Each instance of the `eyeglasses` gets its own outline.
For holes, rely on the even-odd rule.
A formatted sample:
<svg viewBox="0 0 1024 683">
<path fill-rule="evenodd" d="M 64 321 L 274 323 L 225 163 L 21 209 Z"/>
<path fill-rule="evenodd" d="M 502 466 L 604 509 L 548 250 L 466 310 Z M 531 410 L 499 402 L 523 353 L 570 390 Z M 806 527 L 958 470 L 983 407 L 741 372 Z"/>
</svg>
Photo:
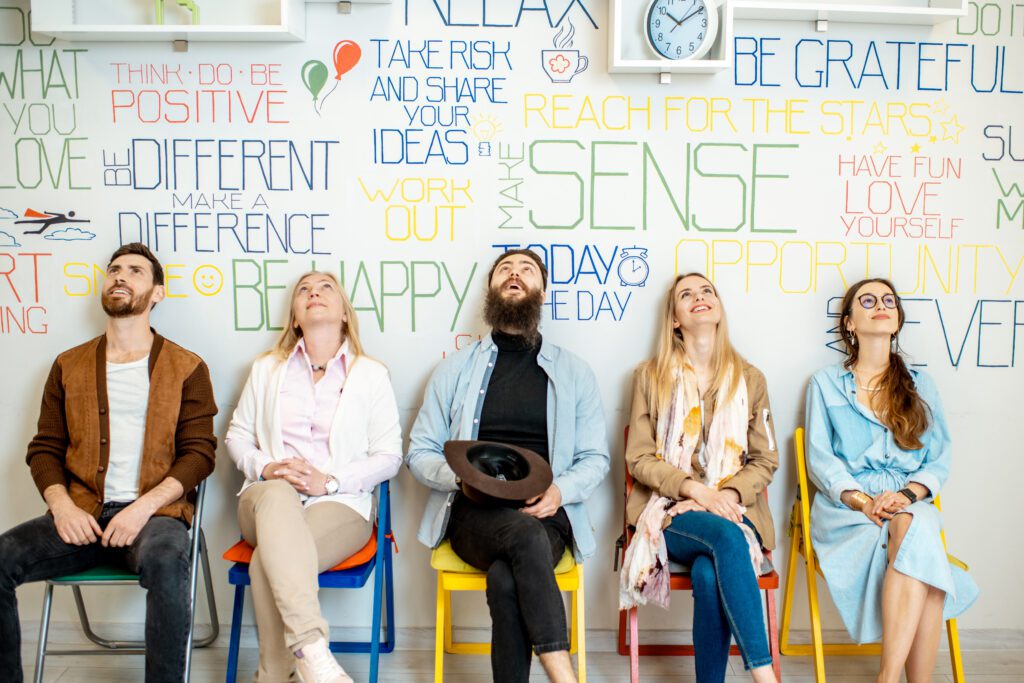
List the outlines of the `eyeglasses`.
<svg viewBox="0 0 1024 683">
<path fill-rule="evenodd" d="M 870 293 L 866 293 L 859 296 L 857 300 L 864 309 L 870 309 L 875 308 L 879 299 L 876 295 Z M 899 300 L 898 296 L 892 293 L 881 296 L 881 303 L 888 309 L 893 309 L 897 308 Z"/>
</svg>

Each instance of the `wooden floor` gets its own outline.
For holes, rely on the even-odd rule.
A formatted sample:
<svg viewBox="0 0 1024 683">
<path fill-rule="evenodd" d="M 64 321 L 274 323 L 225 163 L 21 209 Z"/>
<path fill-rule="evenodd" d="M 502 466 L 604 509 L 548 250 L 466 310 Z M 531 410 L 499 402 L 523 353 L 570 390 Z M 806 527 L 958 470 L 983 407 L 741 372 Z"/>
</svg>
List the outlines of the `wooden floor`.
<svg viewBox="0 0 1024 683">
<path fill-rule="evenodd" d="M 144 681 L 142 656 L 59 656 L 47 660 L 44 679 L 48 683 L 140 683 Z M 1024 650 L 999 649 L 964 651 L 967 683 L 1024 683 Z M 380 683 L 431 683 L 433 679 L 433 652 L 425 650 L 400 650 L 381 657 Z M 641 682 L 650 683 L 695 683 L 692 659 L 683 657 L 661 658 L 645 657 L 641 659 Z M 827 659 L 828 683 L 873 683 L 877 665 L 877 658 L 855 657 L 835 657 Z M 488 657 L 446 655 L 445 681 L 449 683 L 478 683 L 490 680 Z M 628 682 L 628 658 L 606 652 L 588 653 L 588 680 L 592 683 Z M 195 652 L 191 683 L 221 683 L 225 678 L 226 649 L 213 647 Z M 789 683 L 814 683 L 813 671 L 809 657 L 783 657 L 783 680 Z M 368 655 L 342 655 L 338 659 L 357 683 L 368 681 Z M 256 649 L 242 649 L 238 681 L 250 683 L 256 664 Z M 730 659 L 729 683 L 750 681 L 738 656 Z M 940 652 L 940 665 L 934 679 L 935 683 L 952 683 L 945 652 Z M 23 646 L 23 660 L 26 664 L 26 681 L 31 681 L 34 643 L 25 642 Z M 536 659 L 531 680 L 547 681 Z"/>
</svg>

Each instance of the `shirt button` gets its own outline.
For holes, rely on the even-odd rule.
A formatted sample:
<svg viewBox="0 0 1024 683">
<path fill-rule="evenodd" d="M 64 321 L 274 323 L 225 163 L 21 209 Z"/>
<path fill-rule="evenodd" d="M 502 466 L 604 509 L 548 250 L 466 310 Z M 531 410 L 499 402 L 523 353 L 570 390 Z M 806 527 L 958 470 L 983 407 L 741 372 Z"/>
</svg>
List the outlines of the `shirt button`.
<svg viewBox="0 0 1024 683">
<path fill-rule="evenodd" d="M 98 471 L 101 473 L 105 471 L 105 467 L 101 465 L 98 467 Z"/>
<path fill-rule="evenodd" d="M 493 363 L 488 363 L 488 367 L 490 368 L 493 367 Z"/>
<path fill-rule="evenodd" d="M 480 392 L 481 395 L 485 394 L 485 390 L 483 389 L 481 389 Z"/>
<path fill-rule="evenodd" d="M 100 444 L 103 445 L 107 444 L 108 440 L 104 437 L 100 439 Z"/>
<path fill-rule="evenodd" d="M 479 419 L 474 419 L 474 424 L 479 423 Z"/>
<path fill-rule="evenodd" d="M 101 408 L 100 407 L 99 412 L 101 415 L 105 415 L 107 411 L 107 409 L 105 408 Z"/>
<path fill-rule="evenodd" d="M 885 453 L 884 456 L 884 458 L 888 459 L 890 457 L 888 453 Z"/>
</svg>

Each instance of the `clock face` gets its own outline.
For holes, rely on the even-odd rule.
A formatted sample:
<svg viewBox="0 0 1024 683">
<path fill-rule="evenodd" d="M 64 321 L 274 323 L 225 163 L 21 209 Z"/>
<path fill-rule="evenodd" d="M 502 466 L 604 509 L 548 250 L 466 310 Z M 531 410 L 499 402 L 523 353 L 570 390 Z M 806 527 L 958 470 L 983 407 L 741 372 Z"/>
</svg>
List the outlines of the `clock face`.
<svg viewBox="0 0 1024 683">
<path fill-rule="evenodd" d="M 696 58 L 704 55 L 713 44 L 717 31 L 717 9 L 707 0 L 653 0 L 646 16 L 646 36 L 651 47 L 664 59 L 679 60 Z"/>
<path fill-rule="evenodd" d="M 648 278 L 650 271 L 649 266 L 643 257 L 632 255 L 622 257 L 619 263 L 617 270 L 621 283 L 625 286 L 643 286 Z"/>
</svg>

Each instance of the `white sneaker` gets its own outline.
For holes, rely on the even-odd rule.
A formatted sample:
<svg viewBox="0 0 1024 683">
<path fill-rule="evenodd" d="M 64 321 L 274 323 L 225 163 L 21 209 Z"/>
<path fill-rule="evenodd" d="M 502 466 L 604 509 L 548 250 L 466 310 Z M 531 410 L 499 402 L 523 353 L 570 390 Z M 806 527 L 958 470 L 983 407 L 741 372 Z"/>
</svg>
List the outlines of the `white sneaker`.
<svg viewBox="0 0 1024 683">
<path fill-rule="evenodd" d="M 354 683 L 353 679 L 346 674 L 331 652 L 325 639 L 321 638 L 305 646 L 295 653 L 298 672 L 303 683 Z"/>
</svg>

